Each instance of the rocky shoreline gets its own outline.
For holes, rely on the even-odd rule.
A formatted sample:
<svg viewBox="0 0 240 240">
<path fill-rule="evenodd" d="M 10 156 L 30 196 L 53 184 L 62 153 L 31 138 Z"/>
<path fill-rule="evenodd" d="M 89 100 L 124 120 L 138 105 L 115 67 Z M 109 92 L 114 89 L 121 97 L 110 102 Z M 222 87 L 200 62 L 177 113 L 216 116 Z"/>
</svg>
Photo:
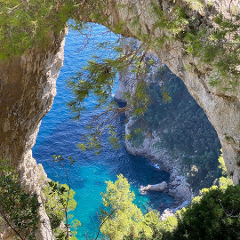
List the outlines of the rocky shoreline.
<svg viewBox="0 0 240 240">
<path fill-rule="evenodd" d="M 180 205 L 185 202 L 190 202 L 193 196 L 193 193 L 191 187 L 186 180 L 186 176 L 182 174 L 182 171 L 180 166 L 181 160 L 180 158 L 176 159 L 176 160 L 168 153 L 166 149 L 154 147 L 156 143 L 160 141 L 160 140 L 156 133 L 151 137 L 145 138 L 143 142 L 139 147 L 135 147 L 129 140 L 125 139 L 125 145 L 126 149 L 130 154 L 135 155 L 139 155 L 143 156 L 147 158 L 155 164 L 157 165 L 160 170 L 166 171 L 170 173 L 170 179 L 168 183 L 164 184 L 165 188 L 161 190 L 167 193 L 175 199 L 175 204 L 179 206 Z M 130 131 L 129 127 L 133 124 L 134 121 L 131 117 L 125 125 L 125 133 L 129 135 Z M 146 192 L 147 189 L 155 188 L 150 185 L 144 188 Z M 158 183 L 161 185 L 162 183 Z"/>
<path fill-rule="evenodd" d="M 175 199 L 175 205 L 180 206 L 184 203 L 190 203 L 193 196 L 193 193 L 191 187 L 187 182 L 186 177 L 183 173 L 181 167 L 181 163 L 182 159 L 180 158 L 175 159 L 169 154 L 167 150 L 162 147 L 156 147 L 161 141 L 157 132 L 153 132 L 152 136 L 150 137 L 145 136 L 143 143 L 137 147 L 132 144 L 130 140 L 125 139 L 125 147 L 128 152 L 133 155 L 138 155 L 143 156 L 147 158 L 157 166 L 159 170 L 163 170 L 170 173 L 170 178 L 169 182 L 165 183 L 160 183 L 157 185 L 164 185 L 164 189 L 160 190 L 165 192 L 171 196 Z M 119 81 L 117 90 L 114 97 L 115 101 L 121 103 L 126 102 L 125 95 L 128 92 L 133 93 L 135 88 L 131 89 L 132 79 L 134 78 L 134 74 L 128 69 L 120 73 Z M 127 123 L 125 125 L 125 133 L 126 135 L 130 134 L 130 128 L 134 123 L 134 119 L 130 116 Z M 152 82 L 152 75 L 156 70 L 154 66 L 150 72 L 147 76 L 147 81 Z M 148 191 L 155 187 L 149 183 L 150 185 L 141 188 L 140 191 Z M 160 61 L 152 54 L 147 57 L 154 58 L 155 61 Z M 173 208 L 172 212 L 176 212 Z M 156 186 L 156 188 L 161 189 Z M 138 44 L 138 42 L 135 43 Z"/>
</svg>

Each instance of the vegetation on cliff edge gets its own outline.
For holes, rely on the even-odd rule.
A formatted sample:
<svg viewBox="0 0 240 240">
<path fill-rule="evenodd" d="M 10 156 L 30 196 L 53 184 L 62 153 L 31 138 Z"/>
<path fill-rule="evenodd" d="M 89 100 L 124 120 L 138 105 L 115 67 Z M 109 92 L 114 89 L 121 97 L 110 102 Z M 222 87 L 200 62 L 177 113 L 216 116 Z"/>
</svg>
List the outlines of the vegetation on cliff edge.
<svg viewBox="0 0 240 240">
<path fill-rule="evenodd" d="M 183 159 L 182 164 L 182 171 L 187 174 L 188 180 L 195 192 L 204 187 L 209 187 L 213 185 L 214 180 L 220 177 L 221 173 L 218 169 L 218 158 L 220 154 L 220 150 L 221 146 L 216 132 L 204 112 L 199 106 L 196 101 L 189 93 L 182 81 L 167 69 L 167 67 L 163 67 L 158 73 L 153 81 L 149 86 L 151 102 L 143 116 L 134 117 L 134 123 L 130 126 L 131 136 L 129 140 L 135 147 L 140 148 L 145 138 L 157 135 L 161 139 L 154 144 L 153 148 L 159 149 L 164 148 L 175 159 Z M 171 99 L 172 100 L 167 102 L 162 99 L 161 78 L 164 78 L 164 87 Z"/>
<path fill-rule="evenodd" d="M 203 189 L 200 196 L 196 197 L 189 206 L 177 212 L 174 217 L 168 217 L 167 220 L 160 221 L 159 217 L 159 213 L 155 211 L 151 211 L 144 216 L 138 208 L 132 203 L 134 196 L 130 189 L 126 178 L 121 175 L 119 175 L 115 183 L 108 181 L 106 191 L 103 195 L 103 203 L 105 207 L 102 211 L 100 229 L 102 233 L 107 239 L 116 240 L 144 240 L 148 239 L 155 240 L 176 240 L 180 239 L 185 240 L 214 239 L 240 239 L 240 234 L 239 230 L 240 224 L 240 206 L 239 202 L 240 186 L 225 185 L 220 187 L 214 186 L 208 189 Z"/>
</svg>

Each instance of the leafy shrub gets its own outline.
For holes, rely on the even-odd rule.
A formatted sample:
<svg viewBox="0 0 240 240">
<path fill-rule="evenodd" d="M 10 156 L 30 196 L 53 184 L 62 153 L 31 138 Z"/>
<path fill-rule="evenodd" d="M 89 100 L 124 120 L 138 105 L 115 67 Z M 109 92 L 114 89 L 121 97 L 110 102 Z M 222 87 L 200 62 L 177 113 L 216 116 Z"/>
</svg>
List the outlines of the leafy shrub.
<svg viewBox="0 0 240 240">
<path fill-rule="evenodd" d="M 27 239 L 32 240 L 36 240 L 36 234 L 38 229 L 38 225 L 40 220 L 39 211 L 39 203 L 36 194 L 29 194 L 25 193 L 18 182 L 18 176 L 14 168 L 10 166 L 8 161 L 2 160 L 0 164 L 0 169 L 1 173 L 0 178 L 0 214 L 6 225 L 10 227 L 19 238 L 23 240 Z"/>
<path fill-rule="evenodd" d="M 72 220 L 73 216 L 70 212 L 74 211 L 76 207 L 77 203 L 74 199 L 75 192 L 66 184 L 60 184 L 57 182 L 50 181 L 48 185 L 45 189 L 45 195 L 47 199 L 45 205 L 46 212 L 49 217 L 51 226 L 55 236 L 58 239 L 66 239 L 67 232 L 71 230 L 71 236 L 68 238 L 74 240 L 75 238 L 76 231 L 73 231 L 73 228 L 76 228 L 82 224 L 76 219 Z"/>
<path fill-rule="evenodd" d="M 107 188 L 105 193 L 102 193 L 103 199 L 103 203 L 104 207 L 101 211 L 101 231 L 108 239 L 117 240 L 126 239 L 127 235 L 129 240 L 132 237 L 136 237 L 143 234 L 147 238 L 151 238 L 154 233 L 153 228 L 159 228 L 159 213 L 155 211 L 151 211 L 144 216 L 141 211 L 133 202 L 135 197 L 134 193 L 130 189 L 130 185 L 127 180 L 121 173 L 115 183 L 111 181 L 106 182 L 107 184 Z"/>
<path fill-rule="evenodd" d="M 205 239 L 213 240 L 220 239 L 224 239 L 228 240 L 233 239 L 240 239 L 240 201 L 239 197 L 240 193 L 240 185 L 235 186 L 228 186 L 226 190 L 217 187 L 213 187 L 206 191 L 202 197 L 199 202 L 193 202 L 178 218 L 178 225 L 176 229 L 173 234 L 173 239 L 183 240 L 188 239 L 194 240 Z"/>
</svg>

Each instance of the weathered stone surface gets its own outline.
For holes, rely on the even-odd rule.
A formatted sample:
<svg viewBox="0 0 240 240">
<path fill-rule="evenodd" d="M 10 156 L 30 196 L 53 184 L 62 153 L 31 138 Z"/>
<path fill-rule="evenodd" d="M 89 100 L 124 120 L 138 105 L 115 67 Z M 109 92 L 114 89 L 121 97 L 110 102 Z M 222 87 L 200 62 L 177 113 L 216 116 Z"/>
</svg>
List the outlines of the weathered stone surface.
<svg viewBox="0 0 240 240">
<path fill-rule="evenodd" d="M 139 189 L 143 192 L 148 191 L 162 191 L 166 190 L 168 186 L 166 182 L 164 181 L 158 184 L 152 185 L 148 185 L 145 187 L 141 187 L 141 189 Z"/>
<path fill-rule="evenodd" d="M 160 218 L 161 221 L 163 221 L 167 220 L 168 217 L 173 217 L 174 215 L 174 210 L 170 209 L 165 209 L 161 215 Z"/>
<path fill-rule="evenodd" d="M 49 48 L 46 50 L 35 48 L 18 58 L 6 63 L 0 62 L 0 159 L 8 159 L 17 170 L 21 184 L 25 191 L 32 193 L 34 192 L 38 194 L 40 203 L 44 202 L 43 195 L 39 193 L 46 186 L 47 178 L 42 166 L 37 164 L 35 160 L 32 156 L 32 147 L 34 146 L 41 121 L 50 109 L 52 105 L 54 97 L 56 94 L 56 81 L 63 63 L 63 56 L 64 38 L 65 34 L 62 34 L 58 37 L 52 36 L 52 40 L 49 44 Z M 42 205 L 40 208 L 41 223 L 39 227 L 38 239 L 53 239 L 50 223 L 48 218 Z M 7 237 L 8 233 L 3 239 Z"/>
<path fill-rule="evenodd" d="M 164 210 L 160 217 L 161 222 L 162 221 L 167 220 L 168 217 L 173 217 L 175 213 L 179 210 L 180 210 L 184 207 L 188 206 L 191 203 L 189 202 L 191 201 L 187 200 L 185 201 L 180 205 L 176 208 L 170 209 L 168 208 Z"/>
<path fill-rule="evenodd" d="M 171 185 L 174 186 L 180 185 L 180 183 L 174 180 L 174 181 L 171 182 Z"/>
<path fill-rule="evenodd" d="M 55 82 L 62 64 L 63 42 L 63 36 L 56 38 L 53 36 L 47 51 L 42 51 L 36 48 L 31 50 L 20 58 L 13 59 L 8 63 L 0 62 L 0 158 L 8 159 L 18 170 L 23 187 L 28 191 L 37 191 L 42 188 L 39 183 L 41 176 L 35 161 L 32 157 L 31 149 L 35 142 L 36 136 L 41 120 L 49 110 L 56 92 L 55 87 Z M 215 72 L 207 64 L 203 64 L 199 59 L 187 56 L 184 51 L 184 42 L 180 39 L 173 42 L 167 41 L 161 48 L 151 49 L 170 69 L 174 73 L 182 79 L 189 91 L 199 104 L 204 110 L 217 132 L 223 148 L 223 155 L 229 175 L 233 178 L 234 185 L 239 183 L 240 175 L 239 159 L 240 153 L 240 86 L 236 86 L 235 91 L 227 90 L 223 92 L 223 87 L 228 87 L 228 83 L 224 82 L 219 87 L 210 87 L 208 83 L 210 78 Z M 166 15 L 177 1 L 161 0 L 143 0 L 139 1 L 125 0 L 114 0 L 106 2 L 112 5 L 106 10 L 111 16 L 109 21 L 105 25 L 113 29 L 120 23 L 125 23 L 121 32 L 124 36 L 140 38 L 139 31 L 132 23 L 137 16 L 139 16 L 140 29 L 142 34 L 150 34 L 153 25 L 157 20 L 150 10 L 150 3 L 154 2 L 161 7 Z M 212 2 L 213 6 L 211 12 L 208 12 L 207 8 L 200 9 L 199 13 L 195 11 L 190 11 L 186 13 L 195 19 L 193 26 L 197 31 L 204 27 L 208 28 L 211 24 L 212 18 L 218 12 L 222 12 L 225 17 L 229 17 L 229 4 L 239 11 L 238 0 L 206 0 L 204 3 Z M 52 235 L 48 231 L 41 230 L 42 235 L 39 239 L 52 239 Z M 156 30 L 153 34 L 154 37 L 159 38 L 164 34 L 164 31 Z M 186 6 L 186 0 L 179 0 L 179 4 L 184 7 Z M 94 21 L 86 16 L 82 16 L 82 19 Z M 119 3 L 128 6 L 126 7 L 119 7 Z M 48 224 L 48 219 L 44 215 L 45 223 Z M 88 1 L 84 1 L 82 5 L 87 5 Z M 186 69 L 186 65 L 191 65 L 191 68 Z"/>
<path fill-rule="evenodd" d="M 167 42 L 160 48 L 151 49 L 159 58 L 164 63 L 169 67 L 172 72 L 181 78 L 187 87 L 190 93 L 204 110 L 208 118 L 216 130 L 218 134 L 223 150 L 223 155 L 229 175 L 232 177 L 234 184 L 238 184 L 240 177 L 240 166 L 239 162 L 240 154 L 240 85 L 236 86 L 235 91 L 222 89 L 231 88 L 227 81 L 223 81 L 218 87 L 213 87 L 208 84 L 211 77 L 215 74 L 215 70 L 209 67 L 209 65 L 201 62 L 199 58 L 187 56 L 184 51 L 184 42 L 179 39 L 179 41 Z M 148 34 L 156 20 L 148 10 L 150 5 L 150 0 L 140 1 L 134 1 L 122 0 L 121 3 L 134 7 L 134 12 L 129 12 L 123 8 L 118 11 L 118 18 L 122 20 L 126 23 L 123 33 L 127 36 L 138 37 L 137 29 L 130 24 L 135 15 L 139 15 L 139 21 L 142 33 Z M 199 12 L 188 10 L 187 15 L 196 17 L 192 27 L 198 31 L 205 26 L 207 30 L 211 31 L 210 27 L 212 23 L 212 18 L 220 11 L 226 18 L 230 17 L 229 12 L 229 8 L 235 9 L 239 13 L 239 6 L 237 0 L 216 0 L 212 2 L 211 12 L 205 7 L 199 10 Z M 154 1 L 157 5 L 161 6 L 162 10 L 166 13 L 174 6 L 172 1 L 162 0 L 164 1 Z M 165 31 L 158 30 L 153 33 L 155 37 L 160 38 Z M 185 0 L 179 0 L 180 6 L 187 6 Z M 191 68 L 187 68 L 184 66 L 191 66 Z M 205 6 L 209 1 L 205 1 Z"/>
<path fill-rule="evenodd" d="M 125 96 L 125 94 L 127 94 L 126 88 L 127 89 L 129 89 L 129 85 L 128 87 L 129 82 L 131 82 L 131 78 L 130 78 L 131 76 L 130 75 L 128 79 L 128 72 L 130 71 L 123 71 L 125 72 L 120 72 L 119 74 L 119 78 L 121 79 L 118 84 L 117 90 L 114 96 L 114 99 L 118 102 L 127 102 L 127 100 Z"/>
<path fill-rule="evenodd" d="M 182 181 L 181 184 L 174 188 L 170 189 L 169 190 L 168 194 L 173 197 L 174 197 L 175 200 L 181 202 L 181 203 L 186 201 L 190 201 L 192 199 L 193 195 L 189 185 L 186 181 Z"/>
</svg>

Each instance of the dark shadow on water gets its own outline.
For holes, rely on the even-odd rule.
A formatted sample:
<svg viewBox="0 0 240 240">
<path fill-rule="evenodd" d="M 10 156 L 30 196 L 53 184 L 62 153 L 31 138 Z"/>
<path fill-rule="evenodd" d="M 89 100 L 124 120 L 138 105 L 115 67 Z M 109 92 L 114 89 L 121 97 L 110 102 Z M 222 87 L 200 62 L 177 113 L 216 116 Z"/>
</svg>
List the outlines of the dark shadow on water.
<svg viewBox="0 0 240 240">
<path fill-rule="evenodd" d="M 148 197 L 150 200 L 150 207 L 151 209 L 155 209 L 159 211 L 160 211 L 161 214 L 166 208 L 171 208 L 175 207 L 174 201 L 172 201 L 172 200 L 167 193 L 161 192 L 150 192 L 148 193 Z M 161 201 L 158 200 L 161 199 Z"/>
</svg>

